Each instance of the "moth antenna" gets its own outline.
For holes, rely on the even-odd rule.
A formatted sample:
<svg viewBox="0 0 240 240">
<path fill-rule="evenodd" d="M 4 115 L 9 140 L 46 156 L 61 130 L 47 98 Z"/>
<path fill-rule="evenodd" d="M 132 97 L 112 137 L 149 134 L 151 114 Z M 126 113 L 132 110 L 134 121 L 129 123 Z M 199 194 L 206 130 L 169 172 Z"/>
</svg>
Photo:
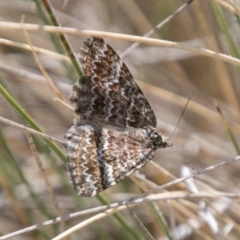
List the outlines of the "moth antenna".
<svg viewBox="0 0 240 240">
<path fill-rule="evenodd" d="M 174 146 L 177 151 L 189 165 L 192 170 L 192 173 L 195 173 L 195 170 L 189 159 L 187 159 L 184 155 L 178 148 L 175 144 L 172 144 L 173 148 Z"/>
<path fill-rule="evenodd" d="M 195 90 L 196 86 L 196 82 L 195 81 L 191 92 L 191 93 L 185 106 L 181 114 L 175 127 L 173 131 L 169 136 L 168 138 L 170 139 L 175 132 L 184 114 L 191 99 Z"/>
<path fill-rule="evenodd" d="M 171 137 L 175 132 L 182 118 L 192 97 L 196 87 L 196 83 L 194 80 L 194 83 L 191 93 L 183 110 L 179 118 L 174 130 L 170 135 L 168 138 L 170 139 Z M 172 144 L 178 152 L 189 165 L 193 172 L 194 173 L 195 171 L 193 166 L 189 160 L 189 159 L 186 158 L 182 152 L 178 149 L 176 145 L 172 143 Z"/>
</svg>

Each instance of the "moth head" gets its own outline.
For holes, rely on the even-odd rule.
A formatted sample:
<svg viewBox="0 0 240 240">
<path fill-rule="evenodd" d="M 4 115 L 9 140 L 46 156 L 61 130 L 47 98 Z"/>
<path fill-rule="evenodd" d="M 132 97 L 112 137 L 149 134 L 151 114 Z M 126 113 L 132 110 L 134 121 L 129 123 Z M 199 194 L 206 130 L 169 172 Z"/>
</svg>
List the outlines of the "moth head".
<svg viewBox="0 0 240 240">
<path fill-rule="evenodd" d="M 164 136 L 159 133 L 158 133 L 156 129 L 152 127 L 147 127 L 146 129 L 148 134 L 149 140 L 149 147 L 155 150 L 159 148 L 164 148 L 172 146 L 172 144 L 169 139 L 169 138 Z"/>
</svg>

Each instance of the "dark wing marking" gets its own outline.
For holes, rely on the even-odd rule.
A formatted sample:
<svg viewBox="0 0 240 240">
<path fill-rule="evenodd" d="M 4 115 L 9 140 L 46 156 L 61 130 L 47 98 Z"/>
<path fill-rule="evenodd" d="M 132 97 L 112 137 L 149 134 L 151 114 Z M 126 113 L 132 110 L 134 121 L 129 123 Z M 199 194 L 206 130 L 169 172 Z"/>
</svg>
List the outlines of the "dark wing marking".
<svg viewBox="0 0 240 240">
<path fill-rule="evenodd" d="M 108 122 L 116 124 L 120 126 L 128 127 L 141 128 L 148 126 L 156 127 L 156 118 L 148 102 L 140 89 L 134 80 L 126 65 L 122 62 L 116 52 L 100 38 L 88 38 L 84 43 L 83 47 L 81 50 L 82 55 L 81 62 L 84 75 L 73 87 L 72 93 L 70 97 L 70 101 L 73 105 L 76 113 L 82 116 L 83 119 L 88 119 L 90 120 L 96 117 Z"/>
<path fill-rule="evenodd" d="M 97 129 L 92 125 L 80 125 L 71 127 L 65 136 L 66 142 L 68 161 L 68 170 L 73 185 L 78 194 L 84 196 L 93 196 L 102 191 L 114 185 L 144 165 L 154 157 L 154 150 L 147 146 L 148 144 L 148 139 L 144 137 L 144 139 L 140 136 L 145 136 L 146 130 L 135 129 L 139 132 L 132 133 L 136 138 L 129 136 L 128 132 L 124 131 L 115 130 L 112 128 L 103 127 L 102 129 Z"/>
</svg>

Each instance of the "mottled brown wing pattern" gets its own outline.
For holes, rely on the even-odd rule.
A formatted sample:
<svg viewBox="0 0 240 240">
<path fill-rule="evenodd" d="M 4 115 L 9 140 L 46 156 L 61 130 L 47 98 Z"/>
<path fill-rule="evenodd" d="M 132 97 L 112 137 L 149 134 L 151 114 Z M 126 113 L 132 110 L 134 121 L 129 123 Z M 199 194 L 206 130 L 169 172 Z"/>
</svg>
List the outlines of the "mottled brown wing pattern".
<svg viewBox="0 0 240 240">
<path fill-rule="evenodd" d="M 104 127 L 100 129 L 96 129 L 93 125 L 80 125 L 71 127 L 66 135 L 66 139 L 68 159 L 68 169 L 72 183 L 76 191 L 79 195 L 92 196 L 114 185 L 144 165 L 154 157 L 154 150 L 144 143 L 139 139 L 130 137 L 128 132 L 116 130 Z M 141 133 L 141 132 L 137 133 L 131 132 L 138 137 Z M 147 130 L 141 129 L 143 135 Z M 136 129 L 132 129 L 132 131 L 141 131 Z"/>
<path fill-rule="evenodd" d="M 117 183 L 133 172 L 140 168 L 153 158 L 156 149 L 171 146 L 167 138 L 156 132 L 156 118 L 149 104 L 140 90 L 126 66 L 112 48 L 99 38 L 89 38 L 84 43 L 82 50 L 82 55 L 81 62 L 84 75 L 74 86 L 69 99 L 75 110 L 75 117 L 74 124 L 65 135 L 68 163 L 68 171 L 73 185 L 78 194 L 84 196 L 92 196 L 104 190 Z"/>
<path fill-rule="evenodd" d="M 97 117 L 109 122 L 115 123 L 120 126 L 142 128 L 145 126 L 149 126 L 156 127 L 156 118 L 148 102 L 140 89 L 134 80 L 130 72 L 124 63 L 120 59 L 116 52 L 100 38 L 89 38 L 85 41 L 81 51 L 82 57 L 80 58 L 84 75 L 74 86 L 70 97 L 70 101 L 73 105 L 76 113 L 81 115 L 85 119 L 90 119 Z"/>
</svg>

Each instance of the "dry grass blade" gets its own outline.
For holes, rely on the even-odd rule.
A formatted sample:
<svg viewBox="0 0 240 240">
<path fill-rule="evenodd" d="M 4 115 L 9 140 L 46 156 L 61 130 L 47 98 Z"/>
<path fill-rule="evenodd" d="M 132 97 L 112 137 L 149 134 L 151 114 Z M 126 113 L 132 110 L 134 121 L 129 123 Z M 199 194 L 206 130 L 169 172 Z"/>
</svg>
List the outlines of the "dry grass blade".
<svg viewBox="0 0 240 240">
<path fill-rule="evenodd" d="M 135 221 L 136 225 L 137 225 L 139 230 L 142 231 L 143 234 L 145 235 L 146 239 L 150 240 L 154 240 L 153 236 L 150 233 L 144 225 L 137 215 L 133 210 L 134 209 L 129 208 L 127 204 L 126 203 L 127 207 L 128 212 L 129 210 L 130 215 Z"/>
<path fill-rule="evenodd" d="M 60 140 L 43 133 L 39 132 L 35 130 L 24 126 L 15 122 L 11 121 L 8 119 L 6 119 L 2 117 L 0 117 L 0 122 L 11 126 L 28 132 L 35 135 L 40 137 L 44 139 L 52 141 L 63 146 L 65 146 L 65 143 L 64 142 Z"/>
<path fill-rule="evenodd" d="M 218 0 L 214 0 L 214 1 L 222 6 L 228 10 L 236 14 L 240 15 L 239 9 L 238 8 L 232 1 L 228 1 L 228 4 L 226 1 Z"/>
<path fill-rule="evenodd" d="M 67 62 L 70 63 L 70 61 L 69 57 L 62 55 L 61 54 L 50 51 L 43 48 L 39 48 L 37 47 L 31 46 L 27 44 L 20 43 L 6 39 L 0 38 L 0 44 L 5 45 L 12 47 L 16 47 L 20 49 L 25 50 L 32 51 L 32 47 L 36 53 L 44 54 L 48 56 L 50 56 L 55 59 L 62 60 Z"/>
<path fill-rule="evenodd" d="M 38 153 L 35 145 L 33 140 L 31 136 L 28 132 L 26 132 L 26 136 L 30 147 L 36 161 L 39 168 L 42 173 L 43 178 L 48 190 L 49 195 L 58 216 L 61 216 L 62 214 L 62 212 L 59 206 L 59 204 L 55 195 L 52 188 L 45 170 L 42 164 L 40 157 Z M 63 222 L 61 222 L 61 227 L 63 232 L 66 228 L 65 223 Z"/>
<path fill-rule="evenodd" d="M 219 105 L 217 101 L 215 99 L 214 104 L 215 102 L 215 106 L 219 114 L 220 115 L 224 125 L 229 136 L 231 141 L 232 141 L 234 148 L 235 146 L 236 152 L 239 156 L 240 154 L 240 148 L 238 143 L 236 139 L 232 130 L 227 121 L 223 115 L 223 114 Z"/>
<path fill-rule="evenodd" d="M 45 78 L 55 94 L 64 102 L 67 103 L 66 99 L 65 99 L 61 93 L 55 85 L 45 70 L 40 61 L 34 48 L 33 47 L 31 40 L 26 30 L 24 30 L 25 37 L 28 43 L 31 48 L 33 55 L 37 65 L 39 68 L 42 74 Z M 24 22 L 24 18 L 22 18 L 22 22 Z"/>
<path fill-rule="evenodd" d="M 76 29 L 59 27 L 41 26 L 30 24 L 6 23 L 0 22 L 0 29 L 8 29 L 6 28 L 18 30 L 37 31 L 42 31 L 54 33 L 64 33 L 76 35 L 89 36 L 115 39 L 143 43 L 156 46 L 162 47 L 166 47 L 179 49 L 191 52 L 197 54 L 206 56 L 230 63 L 237 66 L 240 66 L 240 60 L 236 58 L 217 52 L 207 49 L 186 45 L 180 43 L 163 40 L 149 38 L 147 37 L 140 37 L 131 35 L 112 33 L 100 31 L 86 30 L 80 30 Z"/>
<path fill-rule="evenodd" d="M 127 208 L 134 208 L 134 212 L 155 239 L 238 239 L 240 235 L 240 209 L 238 188 L 239 176 L 237 149 L 240 134 L 239 115 L 240 97 L 239 52 L 239 6 L 232 0 L 194 1 L 150 38 L 140 36 L 147 32 L 153 32 L 158 23 L 167 18 L 180 7 L 180 1 L 166 0 L 160 1 L 128 0 L 107 2 L 79 0 L 65 1 L 64 8 L 61 1 L 33 1 L 10 0 L 0 2 L 0 84 L 0 91 L 4 97 L 0 97 L 0 184 L 1 190 L 0 223 L 1 239 L 45 239 L 61 238 L 61 222 L 66 221 L 71 238 L 91 240 L 100 239 L 143 239 L 144 234 L 136 235 L 139 231 Z M 72 109 L 60 100 L 53 101 L 53 94 L 34 59 L 33 52 L 37 54 L 43 68 L 52 81 L 61 91 L 65 100 L 69 96 L 73 83 L 77 81 L 79 73 L 71 58 L 78 58 L 81 45 L 87 36 L 102 37 L 120 55 L 132 44 L 137 45 L 124 60 L 141 89 L 148 100 L 156 115 L 158 131 L 167 137 L 172 133 L 190 94 L 194 82 L 196 82 L 196 89 L 171 140 L 177 147 L 179 151 L 174 148 L 156 151 L 155 158 L 135 175 L 110 188 L 100 195 L 110 202 L 99 204 L 96 198 L 84 198 L 76 195 L 69 181 L 65 165 L 66 155 L 58 149 L 54 155 L 51 141 L 55 141 L 64 151 L 65 147 L 63 136 L 72 124 L 73 118 Z M 33 136 L 35 143 L 53 192 L 57 198 L 61 213 L 57 213 L 49 202 L 49 193 L 40 169 L 33 160 L 32 153 L 23 131 L 48 139 L 46 142 Z M 64 34 L 73 51 L 72 56 L 66 57 L 67 51 L 61 51 L 57 42 L 61 44 L 59 33 Z M 181 171 L 187 163 L 188 158 L 196 172 L 182 175 Z M 28 32 L 32 43 L 25 45 L 24 29 Z M 221 109 L 220 118 L 212 99 L 216 99 Z M 26 14 L 27 24 L 18 23 L 23 13 Z M 122 218 L 114 219 L 116 213 L 121 213 Z M 59 27 L 51 26 L 55 20 Z M 40 127 L 46 134 L 38 133 Z"/>
</svg>

